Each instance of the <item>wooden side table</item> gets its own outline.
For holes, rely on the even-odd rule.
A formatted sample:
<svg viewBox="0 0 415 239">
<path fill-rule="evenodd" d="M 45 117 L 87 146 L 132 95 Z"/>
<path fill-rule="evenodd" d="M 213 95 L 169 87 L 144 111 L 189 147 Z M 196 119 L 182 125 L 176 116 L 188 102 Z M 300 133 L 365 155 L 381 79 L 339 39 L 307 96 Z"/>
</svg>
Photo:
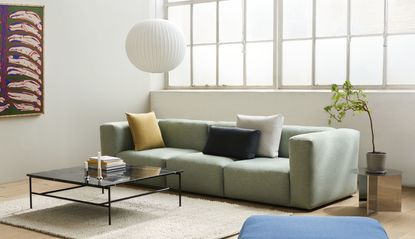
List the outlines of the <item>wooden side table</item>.
<svg viewBox="0 0 415 239">
<path fill-rule="evenodd" d="M 359 179 L 359 197 L 360 207 L 366 207 L 367 211 L 367 215 L 375 213 L 379 211 L 390 211 L 401 212 L 402 179 L 402 172 L 397 170 L 391 169 L 387 169 L 387 172 L 382 174 L 368 173 L 364 167 L 358 171 Z"/>
</svg>

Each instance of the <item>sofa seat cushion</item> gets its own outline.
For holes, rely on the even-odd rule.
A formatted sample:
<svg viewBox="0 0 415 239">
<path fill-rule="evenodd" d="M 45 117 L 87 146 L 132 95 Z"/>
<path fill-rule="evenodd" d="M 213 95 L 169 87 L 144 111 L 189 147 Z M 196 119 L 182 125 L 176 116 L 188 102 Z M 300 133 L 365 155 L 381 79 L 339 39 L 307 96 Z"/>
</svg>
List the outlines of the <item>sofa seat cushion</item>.
<svg viewBox="0 0 415 239">
<path fill-rule="evenodd" d="M 152 149 L 139 151 L 131 150 L 121 152 L 116 155 L 123 159 L 128 165 L 139 166 L 151 166 L 165 168 L 166 166 L 166 161 L 173 157 L 198 152 L 190 149 L 170 148 L 158 148 Z M 152 179 L 143 181 L 142 180 L 143 184 L 154 186 L 166 186 L 166 181 L 164 176 L 159 178 Z"/>
<path fill-rule="evenodd" d="M 224 189 L 225 197 L 254 201 L 285 206 L 290 206 L 290 192 L 289 171 L 290 171 L 288 158 L 255 158 L 248 160 L 236 161 L 226 165 L 224 169 Z"/>
<path fill-rule="evenodd" d="M 198 153 L 187 154 L 171 158 L 165 162 L 168 169 L 180 169 L 184 170 L 182 177 L 182 190 L 198 193 L 217 196 L 223 196 L 223 167 L 233 162 L 234 161 L 230 158 L 220 156 L 206 155 L 200 152 Z M 174 188 L 178 188 L 178 182 L 176 178 L 172 177 L 167 177 L 167 186 Z"/>
</svg>

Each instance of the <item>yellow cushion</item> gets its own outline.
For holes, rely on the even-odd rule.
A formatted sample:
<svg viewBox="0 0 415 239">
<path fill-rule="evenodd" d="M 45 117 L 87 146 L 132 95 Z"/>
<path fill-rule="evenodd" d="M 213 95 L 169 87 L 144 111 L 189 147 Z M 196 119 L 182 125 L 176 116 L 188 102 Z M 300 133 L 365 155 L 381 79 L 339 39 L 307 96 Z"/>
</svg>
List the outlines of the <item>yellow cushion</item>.
<svg viewBox="0 0 415 239">
<path fill-rule="evenodd" d="M 135 150 L 140 150 L 156 148 L 165 147 L 165 145 L 161 133 L 154 111 L 149 113 L 137 114 L 125 113 L 128 121 L 129 127 L 131 131 L 135 147 Z"/>
</svg>

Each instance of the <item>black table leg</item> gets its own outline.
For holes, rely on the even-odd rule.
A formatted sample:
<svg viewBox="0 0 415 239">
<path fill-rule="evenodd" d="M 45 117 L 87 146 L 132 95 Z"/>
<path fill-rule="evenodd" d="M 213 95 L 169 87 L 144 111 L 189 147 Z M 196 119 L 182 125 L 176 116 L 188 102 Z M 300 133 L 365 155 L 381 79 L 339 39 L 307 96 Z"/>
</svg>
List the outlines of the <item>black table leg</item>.
<svg viewBox="0 0 415 239">
<path fill-rule="evenodd" d="M 177 174 L 179 175 L 179 206 L 180 208 L 182 204 L 181 201 L 181 173 Z"/>
<path fill-rule="evenodd" d="M 29 187 L 30 201 L 30 209 L 32 209 L 32 177 L 29 176 Z"/>
<path fill-rule="evenodd" d="M 111 189 L 109 186 L 108 191 L 108 221 L 110 226 L 111 224 Z"/>
<path fill-rule="evenodd" d="M 102 194 L 104 194 L 104 188 L 102 188 Z"/>
</svg>

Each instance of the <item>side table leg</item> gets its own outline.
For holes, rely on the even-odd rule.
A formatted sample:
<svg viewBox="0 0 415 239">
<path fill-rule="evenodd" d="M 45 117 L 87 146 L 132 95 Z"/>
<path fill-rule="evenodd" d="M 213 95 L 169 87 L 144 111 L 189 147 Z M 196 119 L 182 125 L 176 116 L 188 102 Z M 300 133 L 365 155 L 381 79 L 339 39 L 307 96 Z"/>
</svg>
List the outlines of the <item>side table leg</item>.
<svg viewBox="0 0 415 239">
<path fill-rule="evenodd" d="M 180 208 L 182 204 L 181 201 L 181 173 L 179 173 L 179 206 Z"/>
<path fill-rule="evenodd" d="M 32 209 L 32 178 L 33 177 L 29 176 L 29 190 L 30 204 L 30 209 Z"/>
<path fill-rule="evenodd" d="M 102 194 L 104 194 L 104 188 L 102 188 Z"/>
<path fill-rule="evenodd" d="M 108 191 L 108 220 L 110 226 L 111 224 L 111 189 L 109 186 Z"/>
</svg>

